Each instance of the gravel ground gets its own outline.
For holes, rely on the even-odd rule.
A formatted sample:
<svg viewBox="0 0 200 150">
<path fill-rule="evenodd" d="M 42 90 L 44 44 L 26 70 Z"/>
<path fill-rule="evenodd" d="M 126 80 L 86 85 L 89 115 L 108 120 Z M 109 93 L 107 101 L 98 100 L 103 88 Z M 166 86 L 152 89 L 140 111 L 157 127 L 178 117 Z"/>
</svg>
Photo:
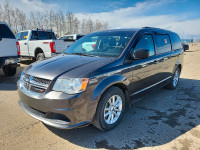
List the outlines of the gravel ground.
<svg viewBox="0 0 200 150">
<path fill-rule="evenodd" d="M 42 123 L 29 116 L 21 110 L 18 105 L 18 98 L 16 84 L 22 70 L 26 64 L 21 64 L 16 75 L 13 77 L 5 77 L 0 70 L 0 149 L 13 150 L 40 149 L 44 150 L 49 149 L 68 150 L 87 149 L 96 149 L 100 148 L 105 149 L 157 149 L 168 150 L 172 149 L 195 150 L 200 150 L 200 78 L 200 47 L 192 46 L 189 51 L 185 52 L 184 64 L 179 85 L 177 89 L 173 91 L 163 89 L 145 96 L 138 102 L 132 105 L 131 109 L 127 110 L 120 124 L 113 130 L 106 132 L 102 132 L 91 125 L 84 128 L 69 130 L 62 130 L 46 126 Z"/>
</svg>

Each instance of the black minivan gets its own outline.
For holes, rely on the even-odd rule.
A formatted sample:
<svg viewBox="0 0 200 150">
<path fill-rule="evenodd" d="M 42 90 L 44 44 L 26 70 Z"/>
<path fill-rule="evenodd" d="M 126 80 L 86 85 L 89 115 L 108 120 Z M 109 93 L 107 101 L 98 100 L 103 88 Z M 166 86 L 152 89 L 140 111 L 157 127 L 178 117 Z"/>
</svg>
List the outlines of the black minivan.
<svg viewBox="0 0 200 150">
<path fill-rule="evenodd" d="M 50 59 L 34 63 L 28 66 L 24 69 L 18 82 L 19 104 L 22 109 L 31 116 L 43 122 L 48 125 L 62 129 L 66 129 L 83 126 L 87 125 L 91 123 L 98 128 L 105 131 L 112 129 L 119 123 L 125 111 L 125 107 L 135 100 L 140 96 L 147 94 L 149 92 L 158 88 L 165 87 L 171 90 L 175 89 L 178 83 L 183 61 L 183 48 L 179 37 L 176 33 L 166 30 L 155 28 L 146 27 L 139 29 L 119 29 L 102 31 L 89 34 L 85 36 L 73 44 L 60 55 Z"/>
</svg>

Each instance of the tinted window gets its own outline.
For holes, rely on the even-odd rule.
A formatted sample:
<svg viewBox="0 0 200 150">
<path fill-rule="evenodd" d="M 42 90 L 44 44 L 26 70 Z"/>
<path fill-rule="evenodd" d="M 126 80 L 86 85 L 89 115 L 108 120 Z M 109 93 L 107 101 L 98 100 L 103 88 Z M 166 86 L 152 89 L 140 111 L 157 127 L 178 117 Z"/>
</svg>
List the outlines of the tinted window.
<svg viewBox="0 0 200 150">
<path fill-rule="evenodd" d="M 117 31 L 115 32 L 100 32 L 89 34 L 83 37 L 66 49 L 65 52 L 69 54 L 75 54 L 79 55 L 81 54 L 97 56 L 108 57 L 117 57 L 121 54 L 131 38 L 135 32 L 125 31 Z"/>
<path fill-rule="evenodd" d="M 24 32 L 21 32 L 16 35 L 17 40 L 20 40 L 18 41 L 22 40 L 26 40 L 28 37 L 28 31 Z"/>
<path fill-rule="evenodd" d="M 21 40 L 26 40 L 28 37 L 28 32 L 22 32 L 21 35 Z"/>
<path fill-rule="evenodd" d="M 63 39 L 71 41 L 69 40 L 75 40 L 73 36 L 67 36 L 63 37 Z"/>
<path fill-rule="evenodd" d="M 31 40 L 37 40 L 37 35 L 36 31 L 33 31 L 31 36 Z"/>
<path fill-rule="evenodd" d="M 155 51 L 154 46 L 153 39 L 151 35 L 146 35 L 142 36 L 142 37 L 139 41 L 134 49 L 148 49 L 150 53 L 150 56 L 155 55 Z"/>
<path fill-rule="evenodd" d="M 171 45 L 169 37 L 169 35 L 156 35 L 155 38 L 155 43 L 157 47 L 157 54 L 163 53 L 171 51 Z"/>
<path fill-rule="evenodd" d="M 170 35 L 172 42 L 172 46 L 173 50 L 181 49 L 182 47 L 181 41 L 178 35 L 176 34 L 172 34 Z"/>
<path fill-rule="evenodd" d="M 40 40 L 44 40 L 55 39 L 54 33 L 50 32 L 37 31 L 39 32 L 37 32 L 38 34 L 38 39 Z"/>
<path fill-rule="evenodd" d="M 38 40 L 36 39 L 40 40 L 43 40 L 56 39 L 55 34 L 52 32 L 38 31 L 32 31 L 32 34 L 31 39 L 34 40 Z"/>
<path fill-rule="evenodd" d="M 0 24 L 0 37 L 3 38 L 8 38 L 15 39 L 15 37 L 13 33 L 11 31 L 8 26 L 4 24 Z"/>
<path fill-rule="evenodd" d="M 77 40 L 83 37 L 83 36 L 78 35 L 77 38 Z"/>
</svg>

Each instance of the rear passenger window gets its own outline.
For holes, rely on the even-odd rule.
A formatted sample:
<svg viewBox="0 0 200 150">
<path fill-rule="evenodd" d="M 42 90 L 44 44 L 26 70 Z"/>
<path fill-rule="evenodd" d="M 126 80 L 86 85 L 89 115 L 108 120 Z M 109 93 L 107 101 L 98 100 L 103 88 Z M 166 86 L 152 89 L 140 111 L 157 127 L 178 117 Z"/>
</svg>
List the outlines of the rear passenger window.
<svg viewBox="0 0 200 150">
<path fill-rule="evenodd" d="M 6 38 L 15 39 L 15 37 L 13 33 L 11 31 L 8 26 L 4 24 L 0 24 L 0 37 L 2 38 Z"/>
<path fill-rule="evenodd" d="M 155 43 L 157 48 L 156 52 L 158 53 L 156 54 L 159 54 L 171 51 L 171 45 L 170 40 L 168 35 L 156 35 L 155 38 Z"/>
<path fill-rule="evenodd" d="M 176 34 L 172 34 L 170 35 L 172 42 L 172 48 L 173 50 L 182 49 L 183 48 L 181 42 L 181 41 L 178 35 Z"/>
<path fill-rule="evenodd" d="M 38 36 L 38 40 L 44 40 L 55 39 L 55 36 L 53 32 L 47 32 L 39 31 L 37 32 Z"/>
<path fill-rule="evenodd" d="M 32 31 L 31 40 L 37 40 L 37 35 L 36 31 Z"/>
<path fill-rule="evenodd" d="M 151 56 L 155 55 L 155 51 L 154 46 L 153 39 L 151 35 L 146 35 L 142 36 L 142 37 L 139 41 L 134 49 L 148 49 L 150 53 L 149 57 L 150 56 Z"/>
</svg>

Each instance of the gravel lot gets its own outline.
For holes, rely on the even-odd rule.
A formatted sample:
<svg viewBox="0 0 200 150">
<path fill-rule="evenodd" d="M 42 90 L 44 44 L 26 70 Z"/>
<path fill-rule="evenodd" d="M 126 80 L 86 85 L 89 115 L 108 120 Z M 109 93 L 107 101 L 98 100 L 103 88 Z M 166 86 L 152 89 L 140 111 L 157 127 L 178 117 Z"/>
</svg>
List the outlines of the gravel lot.
<svg viewBox="0 0 200 150">
<path fill-rule="evenodd" d="M 184 64 L 179 85 L 177 89 L 173 91 L 162 89 L 155 93 L 150 94 L 144 97 L 138 102 L 134 104 L 131 109 L 127 110 L 120 124 L 114 129 L 108 132 L 102 132 L 91 125 L 84 128 L 69 130 L 61 130 L 49 127 L 29 116 L 21 110 L 18 105 L 18 97 L 16 89 L 16 83 L 24 66 L 24 64 L 19 68 L 16 76 L 11 78 L 3 75 L 2 71 L 0 71 L 0 149 L 12 150 L 39 149 L 45 150 L 50 149 L 66 150 L 67 149 L 73 150 L 82 149 L 95 149 L 99 148 L 106 149 L 138 149 L 156 149 L 169 150 L 171 149 L 196 150 L 200 149 L 200 78 L 200 47 L 192 46 L 189 51 L 185 52 Z"/>
</svg>

